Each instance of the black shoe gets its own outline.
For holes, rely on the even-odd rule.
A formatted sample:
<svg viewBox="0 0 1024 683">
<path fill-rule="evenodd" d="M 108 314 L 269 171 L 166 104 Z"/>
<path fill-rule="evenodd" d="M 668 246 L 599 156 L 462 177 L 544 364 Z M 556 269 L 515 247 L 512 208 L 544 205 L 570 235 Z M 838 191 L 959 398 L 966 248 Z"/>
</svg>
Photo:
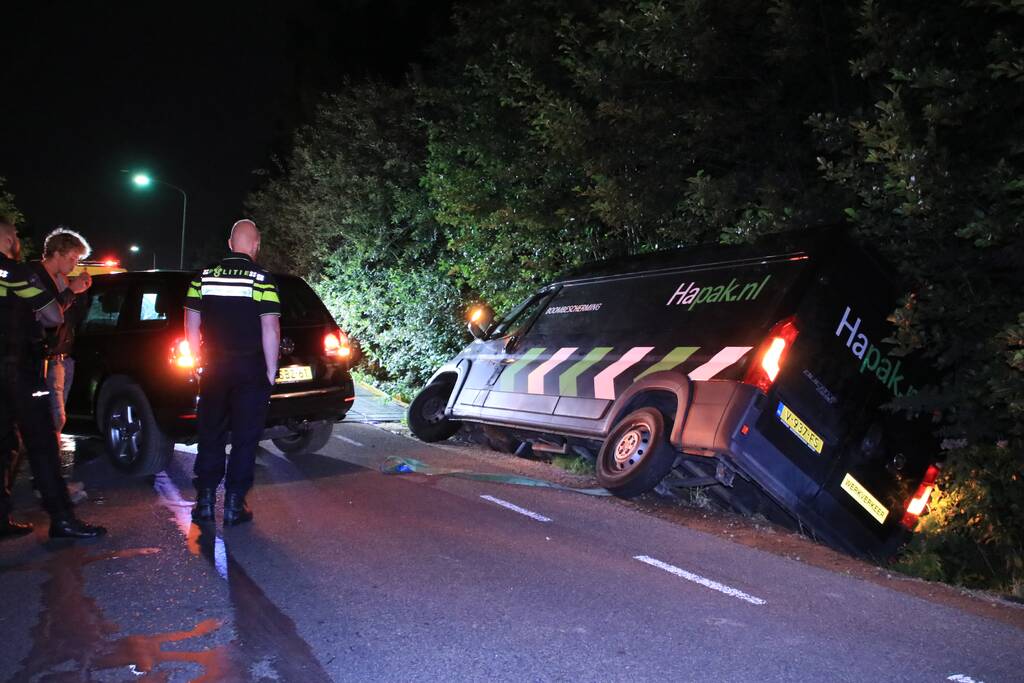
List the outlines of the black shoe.
<svg viewBox="0 0 1024 683">
<path fill-rule="evenodd" d="M 48 535 L 52 538 L 76 538 L 81 539 L 98 537 L 106 534 L 107 530 L 101 526 L 89 524 L 75 517 L 66 517 L 68 518 L 52 519 Z"/>
<path fill-rule="evenodd" d="M 8 516 L 4 519 L 0 519 L 0 538 L 23 536 L 29 534 L 33 531 L 33 525 L 30 523 L 24 523 L 15 521 Z"/>
<path fill-rule="evenodd" d="M 244 494 L 234 493 L 226 493 L 224 509 L 224 524 L 227 526 L 232 526 L 248 522 L 253 519 L 253 514 L 246 503 Z"/>
<path fill-rule="evenodd" d="M 193 521 L 200 522 L 204 522 L 213 520 L 215 515 L 214 509 L 216 504 L 216 489 L 207 488 L 198 489 L 196 503 L 192 510 L 191 514 Z"/>
</svg>

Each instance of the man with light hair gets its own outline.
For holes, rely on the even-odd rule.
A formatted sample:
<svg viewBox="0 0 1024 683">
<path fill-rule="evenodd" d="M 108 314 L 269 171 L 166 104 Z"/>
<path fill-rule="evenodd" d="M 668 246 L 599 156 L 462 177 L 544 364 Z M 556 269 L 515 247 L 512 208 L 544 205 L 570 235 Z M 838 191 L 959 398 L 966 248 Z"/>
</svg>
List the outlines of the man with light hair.
<svg viewBox="0 0 1024 683">
<path fill-rule="evenodd" d="M 64 322 L 56 327 L 45 327 L 44 345 L 46 380 L 54 424 L 59 442 L 66 420 L 66 404 L 74 374 L 74 360 L 71 355 L 75 333 L 88 305 L 87 297 L 81 296 L 91 285 L 91 277 L 86 271 L 73 278 L 69 276 L 80 261 L 91 253 L 91 248 L 83 236 L 74 230 L 61 226 L 49 233 L 44 239 L 42 260 L 30 263 L 49 293 L 59 303 L 64 315 Z M 78 502 L 86 497 L 83 483 L 70 480 L 68 484 L 73 501 Z M 73 464 L 73 455 L 62 452 L 64 471 L 70 475 Z"/>
<path fill-rule="evenodd" d="M 47 385 L 51 392 L 51 403 L 55 427 L 59 435 L 66 421 L 65 405 L 74 375 L 74 361 L 70 355 L 73 346 L 75 331 L 83 315 L 87 298 L 79 296 L 88 290 L 91 285 L 91 277 L 86 271 L 73 278 L 69 276 L 81 259 L 87 258 L 91 251 L 89 244 L 79 233 L 64 227 L 60 227 L 47 235 L 44 241 L 42 260 L 30 264 L 61 308 L 64 314 L 64 321 L 60 326 L 47 328 L 45 344 L 47 367 Z"/>
<path fill-rule="evenodd" d="M 16 467 L 18 433 L 25 445 L 32 471 L 34 484 L 50 517 L 49 535 L 53 538 L 91 538 L 107 533 L 104 528 L 86 523 L 75 517 L 66 484 L 61 476 L 58 444 L 49 406 L 49 392 L 46 388 L 43 371 L 42 326 L 54 327 L 64 322 L 61 307 L 44 287 L 42 280 L 31 268 L 20 262 L 21 245 L 13 221 L 0 217 L 0 476 L 0 538 L 28 534 L 33 526 L 11 520 L 11 488 Z"/>
<path fill-rule="evenodd" d="M 255 263 L 260 246 L 260 234 L 253 220 L 243 219 L 233 224 L 228 242 L 231 254 L 193 279 L 187 292 L 185 330 L 191 348 L 199 351 L 201 374 L 198 413 L 198 448 L 194 468 L 197 499 L 191 518 L 200 523 L 213 521 L 217 488 L 223 480 L 225 485 L 224 524 L 230 526 L 250 521 L 254 517 L 244 498 L 253 484 L 256 449 L 264 428 L 272 388 L 276 380 L 280 343 L 280 302 L 274 277 Z M 226 431 L 231 433 L 230 459 L 226 454 Z"/>
</svg>

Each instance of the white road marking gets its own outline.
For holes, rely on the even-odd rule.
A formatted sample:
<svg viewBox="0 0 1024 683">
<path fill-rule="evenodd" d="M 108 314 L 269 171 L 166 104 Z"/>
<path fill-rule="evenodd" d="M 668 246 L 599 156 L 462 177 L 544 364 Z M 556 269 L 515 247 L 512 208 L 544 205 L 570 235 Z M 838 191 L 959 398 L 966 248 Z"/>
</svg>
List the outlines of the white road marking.
<svg viewBox="0 0 1024 683">
<path fill-rule="evenodd" d="M 531 518 L 540 522 L 550 522 L 553 521 L 549 518 L 516 505 L 507 501 L 488 495 L 480 495 L 481 498 L 489 501 L 513 511 Z"/>
<path fill-rule="evenodd" d="M 181 443 L 176 443 L 174 446 L 174 450 L 176 451 L 193 454 L 197 454 L 197 444 L 192 444 L 188 445 Z"/>
<path fill-rule="evenodd" d="M 365 447 L 364 444 L 357 441 L 344 436 L 335 433 L 334 438 L 338 439 L 346 443 L 359 447 Z"/>
<path fill-rule="evenodd" d="M 948 677 L 947 680 L 956 682 L 957 683 L 983 683 L 983 681 L 978 680 L 964 674 L 953 674 Z"/>
<path fill-rule="evenodd" d="M 739 590 L 676 567 L 645 555 L 637 555 L 634 559 L 663 570 L 687 580 L 755 605 L 762 605 L 767 604 L 765 600 L 747 594 Z"/>
<path fill-rule="evenodd" d="M 191 515 L 192 503 L 183 499 L 179 490 L 164 470 L 155 475 L 154 487 L 158 494 L 161 502 L 172 514 L 178 527 L 182 534 L 188 537 L 192 523 Z M 227 562 L 227 553 L 225 545 L 221 536 L 217 534 L 215 538 L 214 551 L 214 563 L 217 573 L 224 579 L 228 579 Z"/>
</svg>

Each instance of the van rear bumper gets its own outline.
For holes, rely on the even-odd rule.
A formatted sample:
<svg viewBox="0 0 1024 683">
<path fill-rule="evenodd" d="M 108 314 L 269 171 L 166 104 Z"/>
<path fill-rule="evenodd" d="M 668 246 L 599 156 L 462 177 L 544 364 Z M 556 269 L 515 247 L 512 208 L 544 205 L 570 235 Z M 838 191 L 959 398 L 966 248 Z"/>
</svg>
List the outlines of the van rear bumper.
<svg viewBox="0 0 1024 683">
<path fill-rule="evenodd" d="M 891 555 L 910 535 L 892 521 L 883 526 L 862 514 L 858 514 L 833 496 L 825 482 L 816 481 L 805 473 L 784 453 L 755 428 L 763 409 L 764 401 L 755 401 L 730 425 L 723 425 L 723 431 L 732 431 L 731 444 L 718 453 L 796 520 L 805 532 L 833 547 L 854 555 L 878 559 Z M 743 425 L 749 426 L 746 435 L 741 432 Z"/>
</svg>

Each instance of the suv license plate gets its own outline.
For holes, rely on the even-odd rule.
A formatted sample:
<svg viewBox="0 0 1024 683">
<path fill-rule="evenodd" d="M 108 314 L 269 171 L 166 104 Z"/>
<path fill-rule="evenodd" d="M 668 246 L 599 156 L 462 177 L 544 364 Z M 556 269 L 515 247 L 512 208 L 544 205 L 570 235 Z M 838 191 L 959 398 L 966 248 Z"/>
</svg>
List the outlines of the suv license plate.
<svg viewBox="0 0 1024 683">
<path fill-rule="evenodd" d="M 817 453 L 822 453 L 823 447 L 823 439 L 806 425 L 799 417 L 783 404 L 779 402 L 777 410 L 777 415 L 780 419 L 800 440 Z"/>
<path fill-rule="evenodd" d="M 310 366 L 289 366 L 279 368 L 276 383 L 291 383 L 312 380 L 312 370 Z"/>
</svg>

